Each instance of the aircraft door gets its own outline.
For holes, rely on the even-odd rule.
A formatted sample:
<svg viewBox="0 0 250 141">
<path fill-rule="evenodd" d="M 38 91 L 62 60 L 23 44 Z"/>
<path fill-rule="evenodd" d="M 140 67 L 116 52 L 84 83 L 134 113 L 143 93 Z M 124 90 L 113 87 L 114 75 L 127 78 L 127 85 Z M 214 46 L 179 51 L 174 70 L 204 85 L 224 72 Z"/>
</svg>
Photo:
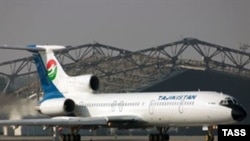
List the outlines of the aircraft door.
<svg viewBox="0 0 250 141">
<path fill-rule="evenodd" d="M 117 105 L 117 101 L 113 101 L 113 103 L 111 105 L 111 111 L 114 112 L 115 112 L 116 107 Z"/>
<path fill-rule="evenodd" d="M 181 113 L 183 113 L 183 108 L 185 100 L 185 97 L 184 97 L 180 100 L 179 109 L 179 113 L 183 114 Z"/>
<path fill-rule="evenodd" d="M 149 105 L 149 114 L 151 114 L 151 116 L 154 112 L 154 110 L 155 100 L 151 100 L 150 104 Z"/>
<path fill-rule="evenodd" d="M 122 112 L 123 110 L 124 105 L 124 101 L 120 101 L 119 105 L 118 103 L 119 112 Z"/>
</svg>

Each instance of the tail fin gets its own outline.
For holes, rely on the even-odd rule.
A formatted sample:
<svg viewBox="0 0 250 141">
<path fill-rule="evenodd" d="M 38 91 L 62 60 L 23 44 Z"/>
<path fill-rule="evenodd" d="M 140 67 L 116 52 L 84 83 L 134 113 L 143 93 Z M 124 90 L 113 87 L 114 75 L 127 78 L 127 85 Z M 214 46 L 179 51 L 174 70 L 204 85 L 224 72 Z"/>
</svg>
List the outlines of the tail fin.
<svg viewBox="0 0 250 141">
<path fill-rule="evenodd" d="M 57 59 L 54 53 L 55 50 L 60 50 L 66 48 L 64 46 L 46 45 L 31 45 L 27 47 L 29 48 L 19 47 L 10 47 L 12 48 L 5 47 L 1 47 L 0 45 L 0 49 L 1 49 L 24 50 L 32 52 L 37 70 L 38 73 L 40 78 L 41 84 L 44 94 L 43 100 L 50 98 L 71 97 L 72 95 L 76 95 L 81 91 L 85 93 L 89 93 L 91 94 L 99 88 L 99 82 L 98 78 L 94 75 L 90 74 L 77 76 L 68 76 L 63 69 L 61 65 Z"/>
<path fill-rule="evenodd" d="M 61 65 L 57 59 L 54 54 L 54 50 L 57 50 L 65 48 L 64 46 L 51 46 L 33 45 L 28 46 L 31 48 L 36 48 L 39 50 L 37 51 L 30 51 L 34 53 L 33 54 L 34 59 L 37 69 L 40 79 L 42 87 L 44 92 L 44 96 L 43 100 L 45 100 L 51 98 L 56 98 L 63 97 L 63 95 L 62 93 L 66 90 L 63 88 L 66 88 L 63 80 L 68 78 L 68 76 L 63 69 Z"/>
</svg>

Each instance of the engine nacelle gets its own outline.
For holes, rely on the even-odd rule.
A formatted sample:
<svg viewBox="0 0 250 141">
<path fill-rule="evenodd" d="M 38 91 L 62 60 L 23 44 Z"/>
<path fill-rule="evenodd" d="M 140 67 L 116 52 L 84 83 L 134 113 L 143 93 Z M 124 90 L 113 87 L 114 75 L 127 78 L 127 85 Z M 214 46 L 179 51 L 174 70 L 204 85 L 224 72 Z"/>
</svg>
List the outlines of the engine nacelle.
<svg viewBox="0 0 250 141">
<path fill-rule="evenodd" d="M 89 87 L 93 90 L 95 91 L 99 89 L 99 80 L 97 76 L 93 75 L 92 74 L 89 80 Z"/>
<path fill-rule="evenodd" d="M 89 75 L 75 76 L 72 80 L 71 82 L 74 83 L 72 87 L 71 86 L 71 91 L 73 87 L 80 91 L 85 91 L 86 93 L 86 91 L 90 92 L 91 91 L 95 91 L 99 89 L 99 80 L 97 76 L 90 74 Z"/>
<path fill-rule="evenodd" d="M 42 102 L 37 110 L 41 113 L 49 116 L 63 116 L 73 113 L 75 109 L 75 104 L 73 100 L 64 98 L 56 98 L 52 99 L 49 99 Z"/>
</svg>

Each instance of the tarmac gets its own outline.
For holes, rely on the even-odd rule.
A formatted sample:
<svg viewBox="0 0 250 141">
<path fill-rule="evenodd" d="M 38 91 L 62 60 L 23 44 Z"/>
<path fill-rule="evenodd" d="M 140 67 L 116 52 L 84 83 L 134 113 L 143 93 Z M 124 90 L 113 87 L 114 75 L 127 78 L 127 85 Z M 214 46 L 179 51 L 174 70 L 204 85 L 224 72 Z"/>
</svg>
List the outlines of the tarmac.
<svg viewBox="0 0 250 141">
<path fill-rule="evenodd" d="M 146 136 L 82 136 L 81 139 L 81 141 L 148 141 L 148 137 Z M 0 141 L 55 141 L 53 137 L 49 136 L 0 136 Z M 205 136 L 170 136 L 170 141 L 205 141 Z M 216 136 L 214 141 L 218 141 L 217 136 Z"/>
</svg>

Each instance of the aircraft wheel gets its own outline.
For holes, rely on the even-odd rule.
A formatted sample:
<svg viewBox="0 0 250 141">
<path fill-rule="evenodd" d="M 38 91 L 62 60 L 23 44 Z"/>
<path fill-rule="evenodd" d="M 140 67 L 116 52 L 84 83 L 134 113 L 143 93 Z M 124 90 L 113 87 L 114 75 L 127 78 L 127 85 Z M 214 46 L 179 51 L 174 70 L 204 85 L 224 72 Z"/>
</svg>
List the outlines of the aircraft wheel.
<svg viewBox="0 0 250 141">
<path fill-rule="evenodd" d="M 154 141 L 154 136 L 155 135 L 151 134 L 149 136 L 149 141 Z"/>
<path fill-rule="evenodd" d="M 169 134 L 164 134 L 163 137 L 163 141 L 169 141 Z"/>
<path fill-rule="evenodd" d="M 71 138 L 71 134 L 67 134 L 66 137 L 66 141 L 72 141 Z"/>
<path fill-rule="evenodd" d="M 76 141 L 76 135 L 75 134 L 71 134 L 71 141 Z"/>
<path fill-rule="evenodd" d="M 213 128 L 213 126 L 208 126 L 208 132 L 206 136 L 206 141 L 214 141 Z"/>
<path fill-rule="evenodd" d="M 162 133 L 160 134 L 158 134 L 158 141 L 164 141 L 164 137 Z"/>
<path fill-rule="evenodd" d="M 207 141 L 214 141 L 214 135 L 212 134 L 208 134 L 207 137 Z"/>
<path fill-rule="evenodd" d="M 149 141 L 169 141 L 169 134 L 150 134 L 149 137 Z"/>
<path fill-rule="evenodd" d="M 65 134 L 67 135 L 63 134 L 59 137 L 59 141 L 81 141 L 81 137 L 80 134 L 75 134 L 77 135 L 73 134 Z"/>
<path fill-rule="evenodd" d="M 59 141 L 66 141 L 66 136 L 67 135 L 63 134 L 59 137 Z"/>
<path fill-rule="evenodd" d="M 154 134 L 154 138 L 155 140 L 153 141 L 160 141 L 159 138 L 160 135 L 158 134 Z"/>
<path fill-rule="evenodd" d="M 80 134 L 76 134 L 75 137 L 75 141 L 81 141 L 81 137 Z"/>
</svg>

